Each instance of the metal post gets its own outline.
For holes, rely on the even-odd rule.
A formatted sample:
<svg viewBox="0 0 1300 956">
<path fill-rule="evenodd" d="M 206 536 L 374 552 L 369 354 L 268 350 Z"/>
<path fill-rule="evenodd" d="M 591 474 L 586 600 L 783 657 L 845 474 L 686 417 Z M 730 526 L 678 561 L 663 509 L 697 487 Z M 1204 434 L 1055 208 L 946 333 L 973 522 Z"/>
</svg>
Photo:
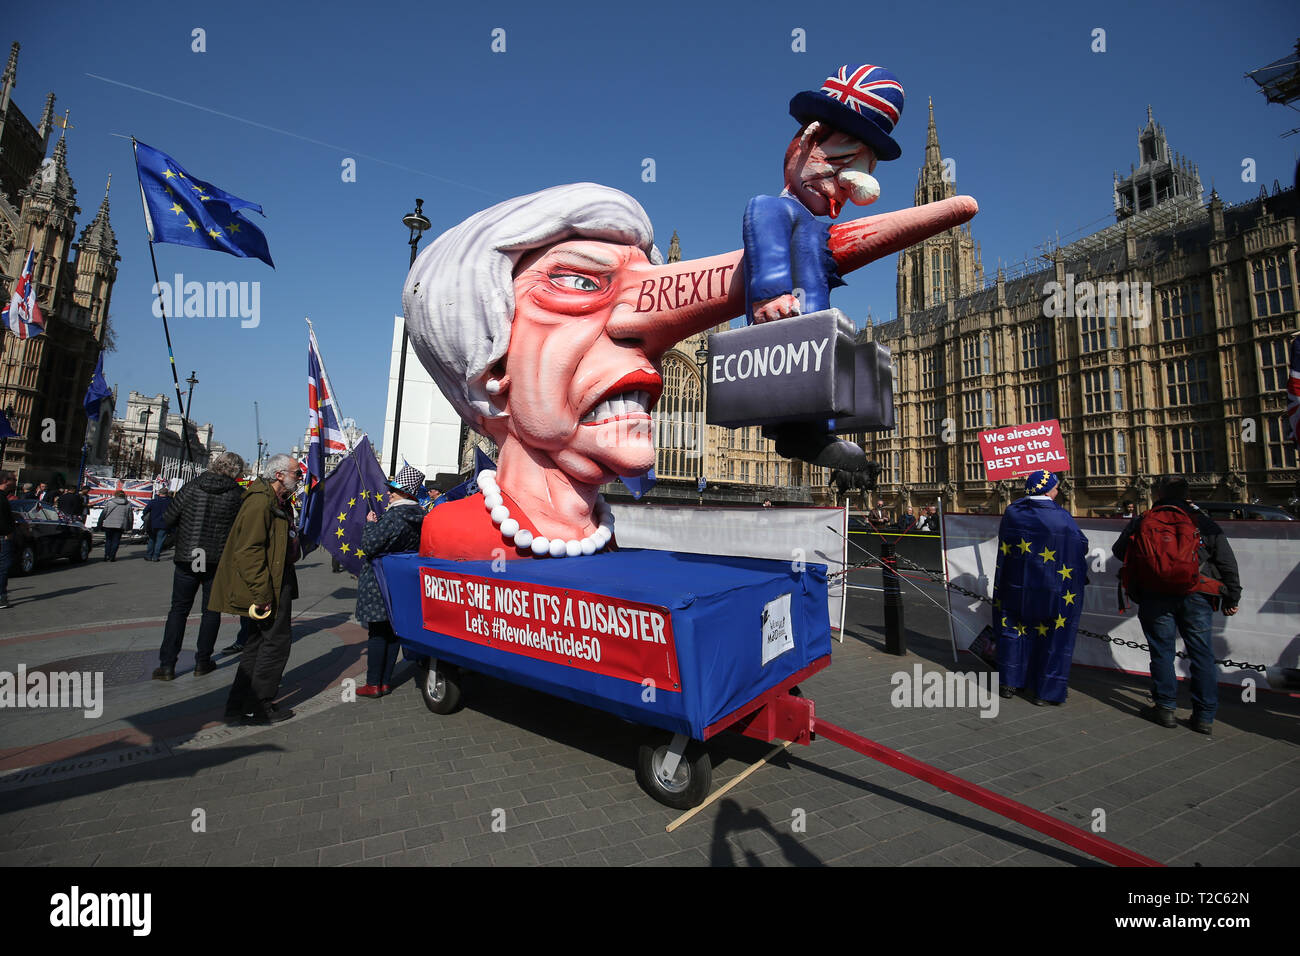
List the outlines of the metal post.
<svg viewBox="0 0 1300 956">
<path fill-rule="evenodd" d="M 895 542 L 881 535 L 881 555 L 884 599 L 885 649 L 887 653 L 901 656 L 907 654 L 905 636 L 903 607 L 901 597 L 900 579 L 897 572 L 897 557 L 895 551 Z"/>
<path fill-rule="evenodd" d="M 399 376 L 395 401 L 392 449 L 389 478 L 395 478 L 398 470 L 400 429 L 408 339 L 408 333 L 404 322 L 403 324 L 399 361 Z M 407 214 L 402 221 L 410 229 L 410 259 L 408 268 L 413 267 L 417 254 L 417 248 L 422 232 L 431 227 L 431 223 L 422 213 L 422 199 L 417 198 L 415 211 Z M 462 421 L 460 446 L 457 451 L 458 457 L 463 450 L 465 427 Z"/>
</svg>

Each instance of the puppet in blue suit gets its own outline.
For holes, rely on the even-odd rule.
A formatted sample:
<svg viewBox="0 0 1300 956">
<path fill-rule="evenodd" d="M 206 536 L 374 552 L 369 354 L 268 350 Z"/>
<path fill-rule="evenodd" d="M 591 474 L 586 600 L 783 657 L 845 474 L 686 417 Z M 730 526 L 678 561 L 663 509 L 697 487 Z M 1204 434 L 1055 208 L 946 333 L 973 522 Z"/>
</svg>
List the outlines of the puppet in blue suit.
<svg viewBox="0 0 1300 956">
<path fill-rule="evenodd" d="M 847 202 L 865 206 L 879 197 L 879 186 L 873 175 L 878 160 L 896 160 L 902 151 L 891 135 L 904 107 L 904 92 L 897 78 L 885 68 L 871 65 L 845 65 L 817 91 L 800 92 L 790 102 L 790 113 L 802 126 L 784 155 L 785 188 L 779 196 L 755 196 L 747 205 L 743 226 L 746 309 L 750 323 L 759 323 L 828 309 L 830 289 L 843 285 L 828 247 L 829 223 L 816 217 L 836 218 Z M 782 456 L 851 471 L 865 466 L 865 456 L 859 446 L 836 438 L 826 426 L 792 423 L 764 430 Z"/>
<path fill-rule="evenodd" d="M 1056 500 L 1059 482 L 1052 472 L 1038 471 L 1027 476 L 1026 496 L 1010 504 L 1000 523 L 994 590 L 993 619 L 1002 696 L 1009 697 L 1018 689 L 1034 704 L 1061 704 L 1066 699 L 1073 649 L 1084 605 L 1088 542 L 1070 514 Z"/>
</svg>

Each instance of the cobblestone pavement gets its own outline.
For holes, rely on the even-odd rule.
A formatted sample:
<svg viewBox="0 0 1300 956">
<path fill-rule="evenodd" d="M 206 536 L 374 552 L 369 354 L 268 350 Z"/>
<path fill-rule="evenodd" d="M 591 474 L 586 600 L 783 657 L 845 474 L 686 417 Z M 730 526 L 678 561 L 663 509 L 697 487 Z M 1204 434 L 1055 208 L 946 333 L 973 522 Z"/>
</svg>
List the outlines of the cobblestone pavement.
<svg viewBox="0 0 1300 956">
<path fill-rule="evenodd" d="M 219 721 L 235 663 L 227 657 L 215 673 L 199 678 L 191 674 L 197 619 L 193 617 L 175 682 L 151 682 L 170 590 L 172 565 L 143 562 L 143 546 L 126 545 L 116 564 L 58 565 L 10 583 L 14 608 L 0 613 L 0 671 L 97 669 L 105 674 L 103 713 L 91 720 L 77 710 L 12 709 L 0 724 L 0 863 L 7 865 L 853 865 L 1098 865 L 1082 853 L 824 739 L 791 748 L 677 830 L 664 832 L 677 814 L 646 797 L 634 780 L 635 754 L 645 730 L 598 712 L 483 676 L 468 676 L 465 709 L 445 718 L 429 714 L 418 696 L 411 664 L 399 664 L 396 692 L 381 700 L 340 701 L 340 681 L 364 676 L 364 630 L 351 621 L 355 582 L 315 555 L 301 569 L 294 647 L 281 692 L 299 716 L 270 728 L 227 727 Z M 1146 679 L 1076 668 L 1066 707 L 1038 708 L 1019 698 L 1001 701 L 996 718 L 981 718 L 976 709 L 896 708 L 889 701 L 895 672 L 983 669 L 966 656 L 954 665 L 939 588 L 907 585 L 908 655 L 884 654 L 878 571 L 855 574 L 844 644 L 835 645 L 833 664 L 803 685 L 821 717 L 1086 829 L 1102 820 L 1106 838 L 1176 866 L 1300 864 L 1300 701 L 1268 692 L 1251 704 L 1225 689 L 1213 740 L 1180 727 L 1164 730 L 1135 716 L 1146 699 Z M 715 788 L 770 751 L 759 741 L 723 736 L 712 743 Z M 226 619 L 218 647 L 234 640 L 234 619 Z"/>
</svg>

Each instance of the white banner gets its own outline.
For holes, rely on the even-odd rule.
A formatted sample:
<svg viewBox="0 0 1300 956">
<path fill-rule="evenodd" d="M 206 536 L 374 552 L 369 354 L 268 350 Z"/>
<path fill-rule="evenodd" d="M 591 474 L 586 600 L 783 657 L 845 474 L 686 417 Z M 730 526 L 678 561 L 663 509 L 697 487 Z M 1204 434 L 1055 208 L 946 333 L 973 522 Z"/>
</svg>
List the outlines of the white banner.
<svg viewBox="0 0 1300 956">
<path fill-rule="evenodd" d="M 844 509 L 824 508 L 710 508 L 641 504 L 613 504 L 619 546 L 705 554 L 774 559 L 827 565 L 828 574 L 844 568 Z M 840 629 L 845 575 L 829 579 L 828 604 L 832 628 Z"/>
<path fill-rule="evenodd" d="M 1239 613 L 1229 618 L 1216 611 L 1213 620 L 1214 659 L 1293 668 L 1300 666 L 1300 522 L 1266 521 L 1219 521 L 1236 557 L 1243 589 Z M 1122 616 L 1118 611 L 1116 584 L 1120 563 L 1110 551 L 1127 523 L 1119 519 L 1076 519 L 1089 543 L 1089 581 L 1080 628 L 1145 645 L 1146 641 L 1133 602 Z M 992 598 L 999 516 L 945 514 L 946 561 L 949 582 Z M 1149 674 L 1149 652 L 1078 634 L 1073 659 L 1076 663 L 1141 674 Z M 991 619 L 989 605 L 951 590 L 950 597 L 958 646 L 964 650 Z M 1267 686 L 1261 672 L 1219 665 L 1219 682 L 1238 683 L 1250 676 L 1260 687 Z M 1180 677 L 1189 676 L 1188 661 L 1179 658 L 1175 666 Z"/>
</svg>

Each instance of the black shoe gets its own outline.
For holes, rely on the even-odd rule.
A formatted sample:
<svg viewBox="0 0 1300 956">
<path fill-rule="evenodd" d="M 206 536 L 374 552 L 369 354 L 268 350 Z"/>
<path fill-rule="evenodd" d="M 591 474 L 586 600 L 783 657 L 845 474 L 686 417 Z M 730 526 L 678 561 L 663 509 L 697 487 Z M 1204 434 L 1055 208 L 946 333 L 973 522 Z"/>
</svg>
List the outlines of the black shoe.
<svg viewBox="0 0 1300 956">
<path fill-rule="evenodd" d="M 6 598 L 0 598 L 0 609 L 10 609 L 12 606 Z"/>
<path fill-rule="evenodd" d="M 226 710 L 223 715 L 224 722 L 229 725 L 234 724 L 239 724 L 253 716 L 252 711 L 234 710 Z"/>
<path fill-rule="evenodd" d="M 1175 710 L 1154 705 L 1143 707 L 1140 711 L 1140 716 L 1155 723 L 1164 728 L 1171 729 L 1176 727 Z"/>
<path fill-rule="evenodd" d="M 221 654 L 225 655 L 242 653 L 244 646 L 243 644 L 237 642 L 228 646 L 221 651 Z"/>
<path fill-rule="evenodd" d="M 1212 736 L 1213 730 L 1213 722 L 1201 719 L 1197 714 L 1193 714 L 1189 722 L 1189 728 L 1198 733 L 1208 736 Z"/>
<path fill-rule="evenodd" d="M 295 714 L 293 710 L 288 708 L 280 709 L 273 704 L 256 707 L 254 712 L 246 717 L 244 722 L 251 725 L 266 725 L 279 723 L 292 718 Z"/>
<path fill-rule="evenodd" d="M 1028 699 L 1031 704 L 1035 706 L 1061 706 L 1064 702 L 1056 701 L 1049 701 L 1038 698 L 1035 696 L 1030 696 Z"/>
<path fill-rule="evenodd" d="M 174 680 L 175 676 L 174 666 L 160 666 L 153 671 L 152 676 L 153 680 L 169 681 Z"/>
<path fill-rule="evenodd" d="M 779 425 L 775 430 L 775 446 L 778 454 L 789 459 L 798 459 L 822 467 L 847 471 L 859 470 L 865 467 L 867 461 L 865 453 L 858 445 L 837 438 L 831 433 L 819 431 L 807 424 Z"/>
<path fill-rule="evenodd" d="M 217 666 L 214 661 L 208 660 L 208 661 L 197 663 L 193 672 L 195 677 L 204 676 L 216 670 Z"/>
<path fill-rule="evenodd" d="M 999 696 L 1003 699 L 1009 699 L 1015 696 L 1015 689 L 1007 686 L 1001 686 L 999 689 Z"/>
</svg>

